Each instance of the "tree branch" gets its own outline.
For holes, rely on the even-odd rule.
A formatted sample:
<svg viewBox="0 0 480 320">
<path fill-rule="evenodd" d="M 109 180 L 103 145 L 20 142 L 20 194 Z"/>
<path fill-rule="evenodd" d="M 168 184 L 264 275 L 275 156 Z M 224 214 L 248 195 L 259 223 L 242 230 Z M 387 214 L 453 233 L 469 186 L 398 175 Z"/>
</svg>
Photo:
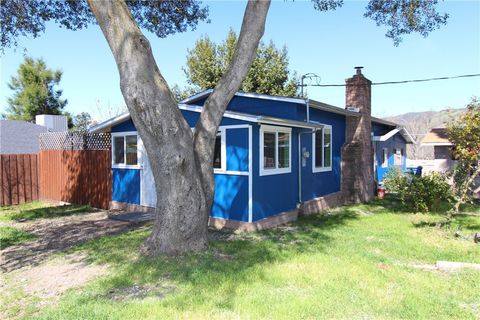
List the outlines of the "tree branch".
<svg viewBox="0 0 480 320">
<path fill-rule="evenodd" d="M 214 140 L 221 120 L 229 102 L 231 100 L 245 78 L 256 55 L 256 51 L 260 40 L 264 33 L 266 18 L 270 4 L 270 1 L 257 0 L 248 2 L 245 12 L 240 33 L 235 52 L 229 67 L 216 86 L 205 103 L 199 120 L 197 123 L 194 138 L 194 144 L 198 163 L 201 167 L 205 179 L 204 184 L 206 188 L 210 185 L 208 175 L 211 177 L 214 145 Z"/>
</svg>

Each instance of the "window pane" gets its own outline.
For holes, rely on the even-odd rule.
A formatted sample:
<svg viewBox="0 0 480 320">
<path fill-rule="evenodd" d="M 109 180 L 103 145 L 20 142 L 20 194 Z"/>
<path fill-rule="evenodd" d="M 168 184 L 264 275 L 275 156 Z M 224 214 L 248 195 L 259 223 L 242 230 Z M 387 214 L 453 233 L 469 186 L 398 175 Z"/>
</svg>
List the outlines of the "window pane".
<svg viewBox="0 0 480 320">
<path fill-rule="evenodd" d="M 131 136 L 126 136 L 126 164 L 129 165 L 137 165 L 137 138 L 136 134 Z"/>
<path fill-rule="evenodd" d="M 221 136 L 220 132 L 218 132 L 215 141 L 214 151 L 213 164 L 213 168 L 221 168 Z"/>
<path fill-rule="evenodd" d="M 289 153 L 290 146 L 289 143 L 290 141 L 289 137 L 289 133 L 285 133 L 279 132 L 278 135 L 278 168 L 289 168 L 290 164 L 289 162 L 290 158 Z"/>
<path fill-rule="evenodd" d="M 383 149 L 383 159 L 382 166 L 386 167 L 387 165 L 388 167 L 388 149 Z"/>
<path fill-rule="evenodd" d="M 330 167 L 331 165 L 331 129 L 325 128 L 324 131 L 324 167 Z"/>
<path fill-rule="evenodd" d="M 323 137 L 322 130 L 319 130 L 315 132 L 315 151 L 314 149 L 315 155 L 315 167 L 322 167 L 323 151 Z"/>
<path fill-rule="evenodd" d="M 265 132 L 264 133 L 263 137 L 264 141 L 264 168 L 276 168 L 275 147 L 275 141 L 276 137 L 275 133 Z"/>
<path fill-rule="evenodd" d="M 114 163 L 117 164 L 123 164 L 124 162 L 124 137 L 114 137 Z"/>
</svg>

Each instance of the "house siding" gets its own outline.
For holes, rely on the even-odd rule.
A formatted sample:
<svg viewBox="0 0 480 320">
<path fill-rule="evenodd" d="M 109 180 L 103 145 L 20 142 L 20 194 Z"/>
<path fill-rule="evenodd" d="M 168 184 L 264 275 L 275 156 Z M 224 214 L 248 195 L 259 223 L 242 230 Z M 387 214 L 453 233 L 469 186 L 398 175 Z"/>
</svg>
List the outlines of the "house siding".
<svg viewBox="0 0 480 320">
<path fill-rule="evenodd" d="M 227 153 L 226 162 L 227 173 L 215 173 L 215 184 L 216 186 L 211 216 L 218 218 L 229 219 L 248 222 L 249 213 L 249 209 L 248 205 L 249 201 L 249 179 L 248 175 L 249 167 L 249 131 L 248 127 L 242 127 L 250 123 L 244 121 L 233 119 L 224 118 L 221 122 L 220 127 L 226 126 L 226 149 Z M 140 181 L 141 177 L 141 169 L 112 168 L 112 199 L 113 201 L 139 205 L 141 197 Z M 129 119 L 121 123 L 112 127 L 110 132 L 137 132 L 133 120 Z M 199 117 L 199 113 L 182 110 L 182 113 L 190 127 L 194 127 Z M 240 128 L 233 127 L 228 129 L 228 126 L 243 126 Z M 240 174 L 232 174 L 228 171 L 234 171 Z"/>
<path fill-rule="evenodd" d="M 112 201 L 134 204 L 140 205 L 140 169 L 124 169 L 112 168 Z"/>
<path fill-rule="evenodd" d="M 376 176 L 377 182 L 383 182 L 386 174 L 390 168 L 395 167 L 394 162 L 394 149 L 403 149 L 402 163 L 399 169 L 405 172 L 406 168 L 406 142 L 404 138 L 398 133 L 386 141 L 375 141 L 376 167 Z M 383 150 L 384 148 L 388 149 L 388 167 L 382 167 L 383 159 Z"/>
<path fill-rule="evenodd" d="M 327 112 L 316 109 L 310 109 L 310 117 L 311 121 L 315 121 L 332 126 L 332 170 L 323 172 L 313 172 L 313 163 L 312 134 L 306 134 L 302 135 L 302 147 L 306 147 L 310 153 L 310 157 L 306 160 L 306 166 L 302 166 L 302 201 L 305 201 L 332 193 L 340 191 L 341 185 L 341 149 L 345 142 L 345 127 L 346 117 L 342 115 Z"/>
</svg>

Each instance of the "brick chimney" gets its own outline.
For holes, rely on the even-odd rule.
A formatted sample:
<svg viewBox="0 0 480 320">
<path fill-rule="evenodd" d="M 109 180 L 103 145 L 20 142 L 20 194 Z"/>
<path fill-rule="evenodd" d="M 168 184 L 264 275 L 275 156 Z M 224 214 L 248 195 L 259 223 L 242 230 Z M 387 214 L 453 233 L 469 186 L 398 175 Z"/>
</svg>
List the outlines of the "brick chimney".
<svg viewBox="0 0 480 320">
<path fill-rule="evenodd" d="M 356 74 L 346 80 L 346 109 L 353 110 L 358 110 L 360 116 L 346 116 L 346 141 L 342 149 L 342 190 L 346 203 L 353 203 L 364 202 L 372 200 L 374 196 L 373 148 L 371 137 L 371 81 L 364 77 L 361 71 L 362 67 L 356 67 Z"/>
</svg>

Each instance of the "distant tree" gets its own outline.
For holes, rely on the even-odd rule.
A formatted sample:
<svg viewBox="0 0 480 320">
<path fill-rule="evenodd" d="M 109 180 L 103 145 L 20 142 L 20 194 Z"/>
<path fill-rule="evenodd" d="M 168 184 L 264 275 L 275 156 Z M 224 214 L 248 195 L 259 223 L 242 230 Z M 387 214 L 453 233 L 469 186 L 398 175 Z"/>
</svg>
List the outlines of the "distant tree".
<svg viewBox="0 0 480 320">
<path fill-rule="evenodd" d="M 75 131 L 84 131 L 88 130 L 91 126 L 95 125 L 96 123 L 88 112 L 82 112 L 78 114 L 76 114 L 73 118 L 73 125 L 72 130 Z"/>
<path fill-rule="evenodd" d="M 455 202 L 453 209 L 450 214 L 449 218 L 454 214 L 458 213 L 461 205 L 467 203 L 471 198 L 472 190 L 475 180 L 480 174 L 480 101 L 474 97 L 467 107 L 467 111 L 449 125 L 447 128 L 449 140 L 454 146 L 453 154 L 458 159 L 458 163 L 454 170 L 453 176 L 454 180 Z"/>
<path fill-rule="evenodd" d="M 255 58 L 249 71 L 239 90 L 241 91 L 284 96 L 297 96 L 297 89 L 296 85 L 297 81 L 296 76 L 290 77 L 288 54 L 286 47 L 278 50 L 272 42 L 267 45 L 260 41 Z M 189 84 L 193 85 L 193 88 L 187 88 L 187 93 L 197 92 L 214 88 L 220 80 L 230 64 L 232 60 L 236 45 L 238 40 L 235 32 L 230 30 L 225 41 L 218 45 L 211 41 L 209 37 L 205 36 L 197 41 L 194 48 L 188 51 L 187 60 L 187 66 L 183 68 Z M 185 90 L 179 96 L 185 96 Z"/>
<path fill-rule="evenodd" d="M 16 120 L 33 121 L 36 115 L 42 114 L 61 115 L 63 108 L 67 105 L 67 100 L 61 98 L 62 90 L 57 88 L 61 80 L 62 74 L 61 70 L 50 70 L 42 59 L 33 59 L 28 57 L 21 63 L 17 72 L 17 76 L 12 77 L 8 85 L 14 92 L 13 96 L 8 99 L 8 106 L 7 111 L 4 115 L 5 119 Z"/>
</svg>

